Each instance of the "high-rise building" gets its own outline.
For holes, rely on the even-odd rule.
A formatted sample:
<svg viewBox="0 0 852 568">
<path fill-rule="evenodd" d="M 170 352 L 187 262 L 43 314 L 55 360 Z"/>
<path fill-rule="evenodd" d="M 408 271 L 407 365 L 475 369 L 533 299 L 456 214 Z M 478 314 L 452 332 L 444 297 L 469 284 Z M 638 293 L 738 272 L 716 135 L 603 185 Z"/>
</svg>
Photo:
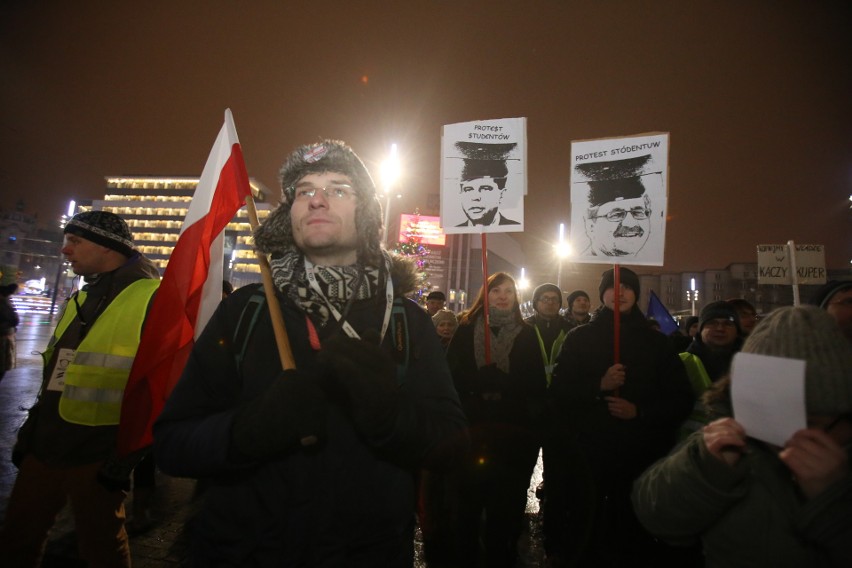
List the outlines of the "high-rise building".
<svg viewBox="0 0 852 568">
<path fill-rule="evenodd" d="M 138 249 L 155 263 L 162 273 L 167 265 L 172 251 L 176 243 L 199 179 L 193 177 L 133 176 L 106 177 L 106 192 L 104 198 L 79 207 L 80 211 L 93 210 L 108 211 L 119 215 L 127 221 Z M 260 281 L 259 266 L 250 243 L 251 231 L 246 208 L 242 207 L 225 231 L 225 278 L 237 286 Z M 250 183 L 260 221 L 264 221 L 270 210 L 270 205 L 267 201 L 270 191 L 261 183 L 251 178 Z"/>
</svg>

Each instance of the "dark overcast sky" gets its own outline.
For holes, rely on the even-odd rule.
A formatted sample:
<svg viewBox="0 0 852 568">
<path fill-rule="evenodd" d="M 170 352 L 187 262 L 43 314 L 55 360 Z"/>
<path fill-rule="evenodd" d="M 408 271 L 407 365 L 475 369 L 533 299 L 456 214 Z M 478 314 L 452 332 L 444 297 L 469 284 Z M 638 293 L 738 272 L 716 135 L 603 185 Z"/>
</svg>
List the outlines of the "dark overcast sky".
<svg viewBox="0 0 852 568">
<path fill-rule="evenodd" d="M 374 170 L 394 141 L 404 160 L 405 207 L 425 206 L 428 193 L 438 193 L 440 126 L 469 120 L 527 116 L 529 151 L 526 232 L 520 239 L 532 264 L 544 262 L 560 221 L 569 221 L 570 140 L 670 131 L 669 220 L 666 239 L 666 270 L 721 268 L 732 262 L 755 262 L 755 244 L 787 242 L 826 244 L 829 268 L 847 268 L 852 257 L 852 220 L 848 198 L 852 190 L 852 28 L 850 2 L 788 1 L 684 1 L 446 0 L 293 2 L 289 1 L 6 1 L 0 9 L 0 188 L 4 209 L 23 199 L 26 210 L 50 219 L 60 216 L 68 200 L 102 197 L 106 175 L 150 174 L 199 176 L 228 106 L 232 109 L 250 175 L 274 189 L 278 166 L 295 146 L 327 136 L 347 140 Z"/>
</svg>

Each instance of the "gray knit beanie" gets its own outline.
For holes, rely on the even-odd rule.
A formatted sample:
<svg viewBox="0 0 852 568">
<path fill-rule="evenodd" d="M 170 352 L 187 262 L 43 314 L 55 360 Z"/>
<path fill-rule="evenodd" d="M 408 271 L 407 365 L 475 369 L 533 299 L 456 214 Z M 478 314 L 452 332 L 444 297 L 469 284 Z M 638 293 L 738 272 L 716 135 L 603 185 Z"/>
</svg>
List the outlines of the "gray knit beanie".
<svg viewBox="0 0 852 568">
<path fill-rule="evenodd" d="M 455 313 L 448 309 L 441 309 L 432 316 L 432 320 L 435 327 L 436 327 L 441 323 L 446 321 L 454 323 L 454 327 L 458 327 L 458 322 L 457 317 Z"/>
<path fill-rule="evenodd" d="M 356 221 L 359 240 L 358 257 L 360 261 L 376 266 L 381 260 L 382 209 L 376 194 L 375 185 L 365 165 L 350 147 L 340 140 L 324 140 L 318 143 L 299 147 L 287 158 L 280 171 L 280 181 L 283 194 L 281 203 L 254 232 L 255 248 L 265 254 L 282 253 L 296 249 L 292 233 L 290 214 L 292 203 L 288 189 L 305 176 L 312 173 L 334 172 L 344 174 L 350 178 L 357 192 Z"/>
<path fill-rule="evenodd" d="M 814 306 L 780 307 L 761 320 L 748 337 L 743 347 L 742 352 L 806 360 L 806 399 L 807 413 L 812 416 L 835 416 L 852 411 L 852 344 L 845 338 L 835 320 L 824 311 Z"/>
</svg>

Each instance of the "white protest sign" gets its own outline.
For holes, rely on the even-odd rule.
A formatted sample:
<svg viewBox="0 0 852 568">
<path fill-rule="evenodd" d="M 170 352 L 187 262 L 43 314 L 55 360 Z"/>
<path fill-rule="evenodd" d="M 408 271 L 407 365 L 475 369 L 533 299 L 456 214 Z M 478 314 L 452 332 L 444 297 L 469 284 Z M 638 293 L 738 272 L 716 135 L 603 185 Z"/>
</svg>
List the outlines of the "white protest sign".
<svg viewBox="0 0 852 568">
<path fill-rule="evenodd" d="M 825 253 L 823 245 L 816 245 L 794 244 L 795 256 L 793 265 L 796 269 L 796 279 L 794 283 L 791 265 L 790 247 L 786 244 L 757 245 L 758 265 L 758 284 L 774 284 L 781 285 L 804 284 L 826 284 Z"/>
<path fill-rule="evenodd" d="M 573 260 L 577 262 L 662 266 L 664 257 L 665 227 L 668 190 L 668 157 L 669 133 L 651 133 L 626 137 L 571 142 L 571 221 L 570 236 L 571 244 L 576 253 Z"/>
<path fill-rule="evenodd" d="M 741 424 L 748 436 L 782 447 L 795 432 L 807 427 L 805 396 L 805 376 L 806 362 L 801 360 L 739 352 L 732 361 L 731 394 L 734 419 Z"/>
<path fill-rule="evenodd" d="M 441 148 L 441 226 L 445 234 L 519 232 L 524 231 L 524 196 L 527 191 L 526 158 L 526 118 L 509 118 L 452 124 L 443 126 Z"/>
</svg>

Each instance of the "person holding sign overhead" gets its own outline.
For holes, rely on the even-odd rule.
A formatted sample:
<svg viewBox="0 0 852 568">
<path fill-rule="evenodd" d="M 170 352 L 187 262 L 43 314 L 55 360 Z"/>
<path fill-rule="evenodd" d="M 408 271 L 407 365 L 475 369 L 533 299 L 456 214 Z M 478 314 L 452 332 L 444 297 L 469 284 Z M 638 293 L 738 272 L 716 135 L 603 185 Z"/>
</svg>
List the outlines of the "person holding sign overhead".
<svg viewBox="0 0 852 568">
<path fill-rule="evenodd" d="M 568 498 L 563 554 L 583 565 L 616 566 L 628 561 L 636 565 L 649 565 L 655 554 L 651 537 L 640 527 L 633 514 L 629 499 L 631 484 L 647 466 L 667 453 L 675 443 L 677 428 L 688 415 L 693 404 L 693 395 L 683 365 L 664 335 L 652 330 L 635 302 L 641 291 L 639 278 L 632 270 L 621 267 L 620 291 L 615 290 L 613 269 L 604 272 L 599 287 L 601 306 L 594 314 L 590 323 L 575 328 L 566 338 L 557 361 L 549 391 L 553 423 L 562 425 L 559 431 L 566 432 L 565 447 L 577 446 L 577 457 L 564 474 L 562 482 L 572 494 Z M 619 309 L 621 318 L 620 361 L 614 359 L 614 309 Z M 547 486 L 560 481 L 549 476 Z"/>
<path fill-rule="evenodd" d="M 515 566 L 517 540 L 521 533 L 529 483 L 538 456 L 547 385 L 544 364 L 534 329 L 522 321 L 515 281 L 505 272 L 496 272 L 487 279 L 487 300 L 490 326 L 485 327 L 485 293 L 481 290 L 471 308 L 460 316 L 459 327 L 448 348 L 447 357 L 457 390 L 470 424 L 471 448 L 458 474 L 457 502 L 459 511 L 455 531 L 458 539 L 453 566 L 478 566 L 482 555 L 479 546 L 484 511 L 484 566 L 494 568 Z M 490 351 L 485 335 L 490 333 Z"/>
</svg>

